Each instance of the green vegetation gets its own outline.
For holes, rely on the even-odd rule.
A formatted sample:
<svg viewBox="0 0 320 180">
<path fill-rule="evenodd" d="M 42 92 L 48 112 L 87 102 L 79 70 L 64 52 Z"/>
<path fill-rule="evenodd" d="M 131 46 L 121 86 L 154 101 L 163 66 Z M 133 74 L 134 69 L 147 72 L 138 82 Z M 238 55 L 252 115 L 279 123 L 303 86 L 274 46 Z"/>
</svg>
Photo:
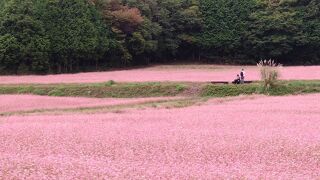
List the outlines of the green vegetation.
<svg viewBox="0 0 320 180">
<path fill-rule="evenodd" d="M 70 108 L 63 108 L 41 109 L 36 109 L 32 110 L 20 111 L 0 113 L 0 116 L 22 115 L 41 114 L 55 114 L 55 115 L 59 114 L 74 113 L 74 112 L 81 113 L 104 113 L 108 112 L 115 113 L 121 113 L 128 109 L 133 109 L 156 108 L 164 108 L 168 109 L 173 108 L 181 108 L 195 105 L 199 105 L 204 102 L 205 102 L 209 99 L 206 98 L 184 98 L 180 99 L 172 99 L 156 100 L 152 100 L 139 103 L 131 103 L 119 105 L 98 106 L 92 107 Z"/>
<path fill-rule="evenodd" d="M 264 88 L 263 84 L 257 83 L 238 85 L 217 85 L 205 83 L 171 83 L 167 82 L 133 83 L 117 83 L 113 81 L 108 81 L 110 82 L 95 84 L 63 84 L 41 85 L 0 85 L 0 94 L 29 94 L 53 96 L 91 97 L 100 98 L 112 97 L 115 98 L 125 98 L 148 97 L 180 96 L 193 97 L 223 97 L 243 95 L 261 94 L 272 95 L 290 95 L 295 94 L 316 93 L 320 93 L 320 81 L 279 81 L 276 85 L 266 89 Z M 193 89 L 198 89 L 197 91 L 193 91 Z"/>
<path fill-rule="evenodd" d="M 262 94 L 275 96 L 290 95 L 300 94 L 315 93 L 319 93 L 320 91 L 320 81 L 279 81 L 276 85 L 271 87 L 267 89 L 265 89 L 263 85 L 258 83 L 249 84 L 241 85 L 207 85 L 202 89 L 201 96 L 208 97 L 221 97 L 234 96 L 243 95 Z"/>
<path fill-rule="evenodd" d="M 224 97 L 231 96 L 246 95 L 257 94 L 259 93 L 260 85 L 258 84 L 248 84 L 243 85 L 207 85 L 202 89 L 201 96 L 208 97 Z"/>
<path fill-rule="evenodd" d="M 9 1 L 9 2 L 3 12 L 4 16 L 1 17 L 0 32 L 0 69 L 13 73 L 22 72 L 26 72 L 30 71 L 35 72 L 40 72 L 45 71 L 48 67 L 49 56 L 48 52 L 49 48 L 49 39 L 48 39 L 44 29 L 43 22 L 38 20 L 35 14 L 35 10 L 32 3 L 28 1 L 18 0 L 14 1 Z"/>
<path fill-rule="evenodd" d="M 128 104 L 87 107 L 71 108 L 66 108 L 38 109 L 12 112 L 0 113 L 0 116 L 20 115 L 41 114 L 61 114 L 78 112 L 76 113 L 99 113 L 104 112 L 121 113 L 128 109 L 161 108 L 181 108 L 196 105 L 200 105 L 213 97 L 230 97 L 242 95 L 262 94 L 276 96 L 312 93 L 320 93 L 320 81 L 280 81 L 277 85 L 267 89 L 263 88 L 263 84 L 257 83 L 241 85 L 216 85 L 204 83 L 147 83 L 118 83 L 111 81 L 106 83 L 96 84 L 69 84 L 35 85 L 0 85 L 0 94 L 30 94 L 56 96 L 71 96 L 96 97 L 100 98 L 109 97 L 126 98 L 145 97 L 168 96 L 184 96 L 183 98 L 179 98 L 154 100 L 148 100 L 144 102 L 128 103 Z M 184 92 L 196 87 L 201 89 L 195 92 L 197 94 L 184 93 Z M 233 100 L 229 98 L 218 99 L 218 102 Z"/>
<path fill-rule="evenodd" d="M 107 97 L 120 98 L 149 97 L 174 96 L 178 95 L 180 93 L 186 88 L 185 85 L 181 85 L 178 83 L 116 83 L 113 81 L 108 81 L 107 83 L 95 84 L 67 84 L 45 85 L 8 85 L 6 86 L 0 85 L 0 94 L 33 94 L 37 95 L 60 96 L 74 96 L 103 98 Z"/>
<path fill-rule="evenodd" d="M 267 59 L 274 59 L 281 60 L 281 64 L 288 64 L 297 63 L 308 64 L 319 63 L 319 56 L 320 38 L 320 21 L 319 16 L 320 0 L 276 0 L 274 1 L 262 0 L 256 7 L 254 12 L 249 16 L 248 23 L 248 30 L 245 35 L 244 41 L 249 49 L 248 53 L 252 58 Z"/>
<path fill-rule="evenodd" d="M 254 12 L 254 7 L 256 4 L 255 0 L 201 0 L 201 8 L 204 20 L 204 25 L 205 25 L 203 33 L 200 37 L 201 37 L 201 41 L 204 47 L 206 47 L 208 51 L 208 55 L 211 55 L 227 57 L 236 57 L 244 53 L 242 43 L 244 34 L 248 31 L 248 18 L 250 14 Z M 213 48 L 216 51 L 212 52 Z"/>
<path fill-rule="evenodd" d="M 117 67 L 126 67 L 134 65 L 143 65 L 151 63 L 175 62 L 181 59 L 189 59 L 195 62 L 203 59 L 208 62 L 231 63 L 254 63 L 258 60 L 271 58 L 282 64 L 320 64 L 320 0 L 172 0 L 70 0 L 66 1 L 58 0 L 2 0 L 0 4 L 0 74 L 43 73 L 63 73 L 103 69 Z"/>
</svg>

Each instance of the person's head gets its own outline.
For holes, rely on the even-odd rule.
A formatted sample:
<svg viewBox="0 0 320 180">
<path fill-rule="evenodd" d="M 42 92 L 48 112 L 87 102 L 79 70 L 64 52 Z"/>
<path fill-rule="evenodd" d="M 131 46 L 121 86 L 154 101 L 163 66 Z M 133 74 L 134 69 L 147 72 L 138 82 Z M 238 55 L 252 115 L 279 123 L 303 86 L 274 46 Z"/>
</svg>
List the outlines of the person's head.
<svg viewBox="0 0 320 180">
<path fill-rule="evenodd" d="M 243 67 L 242 70 L 243 71 L 244 71 Z"/>
<path fill-rule="evenodd" d="M 238 77 L 241 75 L 237 74 L 237 78 Z"/>
</svg>

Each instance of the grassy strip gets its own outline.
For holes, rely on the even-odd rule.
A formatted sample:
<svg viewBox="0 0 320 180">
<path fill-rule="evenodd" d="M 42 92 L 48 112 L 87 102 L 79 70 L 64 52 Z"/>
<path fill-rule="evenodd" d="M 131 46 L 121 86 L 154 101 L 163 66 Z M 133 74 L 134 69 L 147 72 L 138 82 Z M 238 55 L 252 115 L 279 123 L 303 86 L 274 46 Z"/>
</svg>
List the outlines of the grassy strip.
<svg viewBox="0 0 320 180">
<path fill-rule="evenodd" d="M 90 84 L 64 84 L 42 85 L 0 85 L 0 94 L 32 94 L 36 95 L 59 96 L 84 97 L 89 97 L 104 98 L 108 97 L 119 98 L 128 98 L 151 97 L 175 96 L 180 93 L 187 89 L 187 85 L 179 83 L 117 83 L 110 81 L 106 83 Z"/>
<path fill-rule="evenodd" d="M 20 115 L 41 114 L 50 114 L 54 113 L 61 114 L 78 112 L 83 113 L 112 112 L 120 112 L 126 109 L 151 107 L 156 108 L 175 108 L 191 106 L 196 104 L 200 104 L 211 97 L 229 97 L 241 95 L 263 94 L 266 95 L 290 95 L 312 93 L 320 93 L 320 81 L 281 81 L 274 87 L 266 90 L 262 88 L 261 84 L 257 83 L 241 85 L 217 85 L 205 83 L 132 83 L 122 83 L 118 84 L 113 82 L 109 82 L 104 84 L 75 84 L 53 85 L 0 85 L 0 94 L 32 94 L 58 96 L 74 96 L 97 97 L 118 97 L 122 98 L 127 97 L 141 97 L 164 96 L 172 96 L 184 94 L 187 98 L 182 99 L 149 101 L 141 103 L 132 103 L 121 105 L 74 108 L 58 109 L 38 109 L 27 111 L 23 111 L 0 113 L 0 116 Z M 195 87 L 200 89 L 200 91 L 191 91 Z"/>
<path fill-rule="evenodd" d="M 262 85 L 258 83 L 239 85 L 217 85 L 205 83 L 190 83 L 168 82 L 131 83 L 117 83 L 110 81 L 105 83 L 91 84 L 61 84 L 39 85 L 34 84 L 32 85 L 0 85 L 0 94 L 30 94 L 52 96 L 90 97 L 101 98 L 111 97 L 116 98 L 127 98 L 150 97 L 179 96 L 198 97 L 222 97 L 257 94 L 274 95 L 284 95 L 314 93 L 320 93 L 320 80 L 313 81 L 280 81 L 277 86 L 269 89 L 263 89 Z"/>
<path fill-rule="evenodd" d="M 67 108 L 37 109 L 24 111 L 20 111 L 8 112 L 0 113 L 0 116 L 25 115 L 44 114 L 55 114 L 55 115 L 71 113 L 77 112 L 78 113 L 105 113 L 107 112 L 120 113 L 128 109 L 134 109 L 155 108 L 164 108 L 168 109 L 173 108 L 181 108 L 195 105 L 200 104 L 207 101 L 209 99 L 205 98 L 185 98 L 181 99 L 165 100 L 149 101 L 138 103 L 133 103 L 117 105 L 102 106 L 88 107 L 71 108 Z"/>
<path fill-rule="evenodd" d="M 209 84 L 211 85 L 206 85 L 202 88 L 201 92 L 201 96 L 206 97 L 220 97 L 237 96 L 243 94 L 249 95 L 254 94 L 258 94 L 257 88 L 258 90 L 260 86 L 259 84 L 232 85 L 213 85 Z"/>
<path fill-rule="evenodd" d="M 243 95 L 262 94 L 275 96 L 288 95 L 302 94 L 313 93 L 320 93 L 320 81 L 280 81 L 276 86 L 269 89 L 264 89 L 261 84 L 257 83 L 241 85 L 206 85 L 202 88 L 201 95 L 201 96 L 206 97 L 221 97 L 234 96 Z"/>
</svg>

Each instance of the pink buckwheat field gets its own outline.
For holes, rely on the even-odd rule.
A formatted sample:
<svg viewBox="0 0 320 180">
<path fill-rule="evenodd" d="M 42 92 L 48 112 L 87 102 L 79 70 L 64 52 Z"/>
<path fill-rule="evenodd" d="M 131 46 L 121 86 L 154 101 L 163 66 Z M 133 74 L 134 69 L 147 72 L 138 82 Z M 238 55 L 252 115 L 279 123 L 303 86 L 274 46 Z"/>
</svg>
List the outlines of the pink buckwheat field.
<svg viewBox="0 0 320 180">
<path fill-rule="evenodd" d="M 309 95 L 274 97 L 256 96 L 245 98 L 222 101 L 211 100 L 200 106 L 195 106 L 178 109 L 158 109 L 130 110 L 120 114 L 114 113 L 79 115 L 40 115 L 22 116 L 16 115 L 0 118 L 0 179 L 163 179 L 265 179 L 316 179 L 320 177 L 320 113 L 319 106 L 320 94 Z"/>
<path fill-rule="evenodd" d="M 276 79 L 270 86 L 265 86 L 266 80 L 260 79 L 259 68 L 245 65 L 246 81 L 241 84 L 229 83 L 242 66 L 202 65 L 164 65 L 139 69 L 90 73 L 37 76 L 0 76 L 0 180 L 27 179 L 149 179 L 320 179 L 320 66 L 310 66 L 282 67 L 279 71 L 280 79 Z M 221 84 L 221 80 L 228 83 Z"/>
<path fill-rule="evenodd" d="M 151 68 L 146 68 L 131 70 L 87 73 L 71 74 L 57 75 L 35 76 L 0 76 L 0 84 L 17 84 L 34 83 L 38 84 L 63 83 L 82 83 L 105 82 L 109 80 L 113 80 L 119 82 L 129 82 L 174 81 L 191 81 L 195 82 L 218 81 L 232 81 L 236 74 L 243 67 L 235 66 L 207 66 L 196 69 L 194 66 L 182 66 L 181 68 L 177 68 L 169 66 L 158 66 Z M 283 67 L 281 74 L 281 78 L 285 80 L 311 80 L 320 79 L 320 66 L 298 66 L 294 67 Z M 257 67 L 253 66 L 244 66 L 248 75 L 248 80 L 259 80 L 259 71 Z"/>
<path fill-rule="evenodd" d="M 0 0 L 0 180 L 257 180 L 320 180 L 320 0 Z"/>
</svg>

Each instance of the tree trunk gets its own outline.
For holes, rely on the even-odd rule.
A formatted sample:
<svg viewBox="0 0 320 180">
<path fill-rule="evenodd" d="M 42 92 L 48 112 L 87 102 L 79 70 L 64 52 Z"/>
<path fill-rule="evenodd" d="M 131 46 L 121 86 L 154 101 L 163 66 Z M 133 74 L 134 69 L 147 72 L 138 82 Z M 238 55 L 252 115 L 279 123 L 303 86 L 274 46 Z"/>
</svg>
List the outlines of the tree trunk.
<svg viewBox="0 0 320 180">
<path fill-rule="evenodd" d="M 58 64 L 57 68 L 59 69 L 57 70 L 59 74 L 61 73 L 62 69 L 61 64 Z"/>
</svg>

